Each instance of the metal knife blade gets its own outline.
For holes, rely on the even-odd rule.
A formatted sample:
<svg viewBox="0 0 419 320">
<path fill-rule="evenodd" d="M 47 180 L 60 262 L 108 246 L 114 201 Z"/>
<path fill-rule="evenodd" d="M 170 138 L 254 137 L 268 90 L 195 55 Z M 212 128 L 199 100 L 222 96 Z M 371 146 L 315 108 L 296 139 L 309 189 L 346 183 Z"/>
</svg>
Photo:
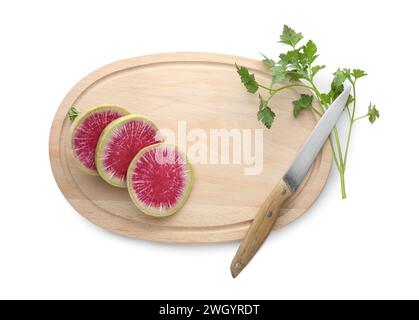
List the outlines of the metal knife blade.
<svg viewBox="0 0 419 320">
<path fill-rule="evenodd" d="M 294 193 L 306 175 L 317 155 L 323 146 L 343 111 L 350 93 L 351 88 L 347 87 L 336 99 L 330 106 L 322 116 L 302 147 L 301 147 L 293 161 L 283 177 L 283 178 L 290 188 Z"/>
</svg>

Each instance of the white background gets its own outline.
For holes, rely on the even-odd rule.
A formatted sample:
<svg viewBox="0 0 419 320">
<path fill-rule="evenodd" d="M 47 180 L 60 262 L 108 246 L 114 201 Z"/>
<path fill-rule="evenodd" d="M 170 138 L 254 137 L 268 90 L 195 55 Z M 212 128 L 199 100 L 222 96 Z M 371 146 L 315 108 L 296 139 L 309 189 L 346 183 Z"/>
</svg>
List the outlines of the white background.
<svg viewBox="0 0 419 320">
<path fill-rule="evenodd" d="M 419 25 L 414 1 L 214 1 L 120 1 L 2 1 L 0 5 L 0 80 L 1 114 L 0 135 L 2 151 L 0 157 L 0 298 L 221 298 L 287 298 L 419 298 L 419 223 L 417 171 L 418 157 L 418 51 L 417 32 Z M 112 61 L 145 54 L 169 51 L 209 51 L 259 58 L 258 51 L 273 55 L 284 49 L 276 43 L 285 22 L 316 42 L 321 55 L 318 61 L 328 65 L 326 74 L 341 66 L 364 68 L 370 75 L 359 82 L 359 106 L 365 110 L 371 99 L 380 108 L 381 118 L 372 126 L 366 121 L 359 122 L 355 127 L 347 175 L 348 200 L 341 201 L 337 175 L 334 169 L 323 192 L 315 204 L 301 219 L 279 232 L 274 232 L 246 270 L 235 281 L 230 276 L 229 265 L 239 243 L 192 246 L 153 243 L 116 236 L 93 225 L 80 216 L 67 202 L 56 185 L 50 169 L 48 154 L 49 129 L 57 107 L 70 88 L 88 73 Z"/>
</svg>

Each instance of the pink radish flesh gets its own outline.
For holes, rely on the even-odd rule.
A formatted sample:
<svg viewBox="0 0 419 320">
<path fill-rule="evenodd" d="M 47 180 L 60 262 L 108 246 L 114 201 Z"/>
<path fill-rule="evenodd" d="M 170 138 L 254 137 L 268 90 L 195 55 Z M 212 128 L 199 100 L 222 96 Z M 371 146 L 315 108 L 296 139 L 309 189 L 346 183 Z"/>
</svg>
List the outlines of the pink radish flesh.
<svg viewBox="0 0 419 320">
<path fill-rule="evenodd" d="M 145 121 L 134 120 L 125 123 L 119 127 L 113 132 L 111 137 L 106 145 L 103 163 L 106 172 L 110 175 L 118 178 L 122 180 L 126 180 L 127 171 L 131 161 L 140 150 L 150 145 L 162 142 L 158 135 L 155 128 Z"/>
<path fill-rule="evenodd" d="M 175 147 L 166 145 L 161 145 L 146 152 L 138 159 L 131 171 L 132 189 L 133 193 L 139 202 L 144 206 L 162 211 L 175 207 L 181 200 L 187 186 L 189 171 L 186 160 L 182 154 L 178 152 Z"/>
<path fill-rule="evenodd" d="M 110 109 L 111 110 L 102 110 L 92 113 L 82 121 L 74 131 L 73 140 L 73 147 L 77 158 L 81 164 L 89 169 L 96 171 L 95 156 L 95 152 L 98 140 L 102 132 L 109 123 L 124 115 L 122 112 Z"/>
</svg>

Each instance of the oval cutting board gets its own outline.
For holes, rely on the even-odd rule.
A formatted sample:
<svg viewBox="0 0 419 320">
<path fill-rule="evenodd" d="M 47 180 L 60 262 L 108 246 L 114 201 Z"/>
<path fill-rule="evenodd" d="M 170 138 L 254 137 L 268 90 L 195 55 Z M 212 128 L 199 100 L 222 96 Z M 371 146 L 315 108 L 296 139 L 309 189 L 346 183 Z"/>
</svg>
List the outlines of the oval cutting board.
<svg viewBox="0 0 419 320">
<path fill-rule="evenodd" d="M 300 147 L 318 120 L 312 112 L 302 112 L 296 120 L 292 114 L 292 103 L 305 89 L 287 89 L 270 101 L 277 116 L 272 128 L 268 131 L 256 118 L 258 102 L 257 95 L 247 93 L 241 83 L 235 69 L 234 63 L 246 66 L 254 72 L 258 81 L 267 85 L 270 81 L 268 70 L 261 62 L 247 58 L 209 53 L 166 53 L 133 58 L 112 63 L 90 74 L 73 87 L 61 104 L 53 121 L 50 136 L 50 159 L 53 173 L 59 187 L 67 199 L 78 212 L 95 224 L 117 233 L 132 237 L 165 242 L 192 243 L 218 242 L 242 239 L 259 206 L 279 180 Z M 67 117 L 68 109 L 74 105 L 82 111 L 99 104 L 115 104 L 123 106 L 133 113 L 139 113 L 152 119 L 161 128 L 167 128 L 178 132 L 179 119 L 186 125 L 186 130 L 202 128 L 209 137 L 210 129 L 251 129 L 253 137 L 256 129 L 263 129 L 263 171 L 258 175 L 245 175 L 243 170 L 251 165 L 239 164 L 194 164 L 195 182 L 189 199 L 180 212 L 168 218 L 160 219 L 147 216 L 138 211 L 130 200 L 127 190 L 115 188 L 107 184 L 98 177 L 86 175 L 78 170 L 71 159 L 69 145 L 69 132 L 70 122 Z M 330 147 L 327 143 L 313 165 L 311 170 L 297 192 L 284 206 L 275 228 L 279 228 L 293 221 L 306 211 L 319 195 L 327 179 L 332 160 Z"/>
</svg>

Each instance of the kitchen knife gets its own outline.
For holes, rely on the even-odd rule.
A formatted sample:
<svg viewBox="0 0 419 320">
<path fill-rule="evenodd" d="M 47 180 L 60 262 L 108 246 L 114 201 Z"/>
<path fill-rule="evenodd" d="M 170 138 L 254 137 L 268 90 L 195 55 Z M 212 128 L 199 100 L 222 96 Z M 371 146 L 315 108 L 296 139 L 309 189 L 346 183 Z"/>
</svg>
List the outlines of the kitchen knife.
<svg viewBox="0 0 419 320">
<path fill-rule="evenodd" d="M 350 93 L 350 87 L 347 87 L 340 95 L 330 106 L 322 116 L 304 144 L 298 152 L 295 158 L 277 186 L 273 190 L 261 206 L 248 230 L 230 266 L 231 272 L 234 278 L 240 273 L 249 262 L 266 239 L 277 219 L 279 215 L 281 206 L 296 190 L 308 172 L 313 162 L 326 141 L 336 123 L 345 107 Z"/>
</svg>

